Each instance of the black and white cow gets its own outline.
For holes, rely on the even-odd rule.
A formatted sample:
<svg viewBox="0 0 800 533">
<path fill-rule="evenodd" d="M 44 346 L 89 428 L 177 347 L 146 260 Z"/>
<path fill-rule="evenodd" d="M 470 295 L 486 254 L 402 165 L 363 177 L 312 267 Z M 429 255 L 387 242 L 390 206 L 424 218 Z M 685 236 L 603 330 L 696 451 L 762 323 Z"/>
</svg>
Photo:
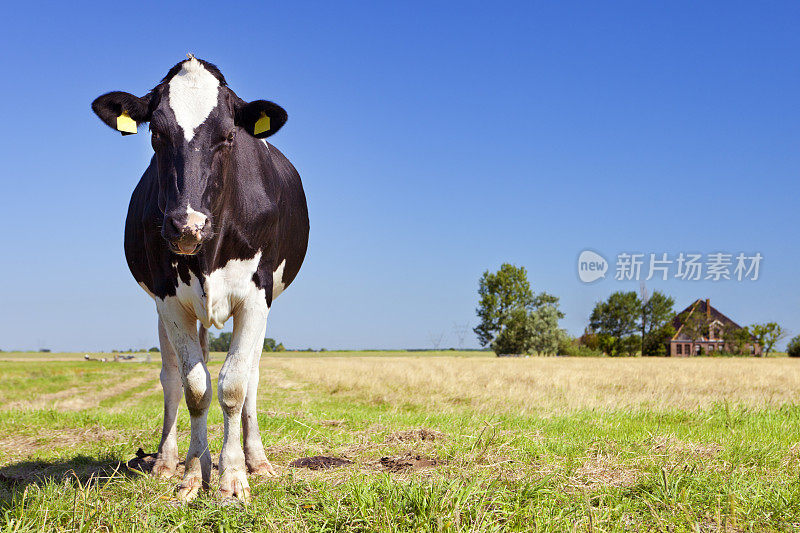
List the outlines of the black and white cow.
<svg viewBox="0 0 800 533">
<path fill-rule="evenodd" d="M 191 440 L 177 497 L 187 500 L 209 486 L 212 463 L 207 444 L 206 418 L 212 395 L 208 362 L 207 331 L 211 326 L 221 327 L 232 316 L 234 320 L 231 347 L 219 375 L 218 398 L 224 414 L 224 440 L 219 462 L 221 496 L 249 499 L 248 473 L 274 476 L 260 437 L 256 413 L 259 366 L 268 313 L 275 298 L 295 279 L 306 254 L 309 226 L 306 201 L 299 174 L 281 152 L 262 139 L 277 132 L 287 120 L 287 113 L 275 103 L 263 100 L 244 102 L 229 87 L 216 66 L 191 56 L 173 67 L 156 87 L 142 98 L 123 92 L 112 92 L 95 99 L 91 108 L 107 125 L 124 133 L 135 133 L 138 125 L 149 121 L 154 155 L 132 195 L 125 227 L 125 255 L 133 276 L 156 303 L 162 359 L 161 381 L 164 393 L 164 424 L 154 473 L 164 476 L 174 475 L 178 462 L 176 416 L 182 388 L 191 418 Z M 244 448 L 239 442 L 243 430 Z"/>
</svg>

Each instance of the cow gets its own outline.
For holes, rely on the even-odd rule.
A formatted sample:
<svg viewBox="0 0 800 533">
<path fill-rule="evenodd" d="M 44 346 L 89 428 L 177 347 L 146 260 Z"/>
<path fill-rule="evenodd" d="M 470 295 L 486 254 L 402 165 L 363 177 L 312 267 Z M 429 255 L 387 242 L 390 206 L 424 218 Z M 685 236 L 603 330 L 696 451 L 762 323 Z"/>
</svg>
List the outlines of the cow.
<svg viewBox="0 0 800 533">
<path fill-rule="evenodd" d="M 155 302 L 162 359 L 160 378 L 164 395 L 164 427 L 152 473 L 168 477 L 174 475 L 179 461 L 176 428 L 177 408 L 183 391 L 191 422 L 191 436 L 182 480 L 177 487 L 177 498 L 188 502 L 210 486 L 212 462 L 207 442 L 207 413 L 212 397 L 207 336 L 210 326 L 221 328 L 230 317 L 234 318 L 231 344 L 218 378 L 218 400 L 224 414 L 224 438 L 219 460 L 219 496 L 247 501 L 251 497 L 247 475 L 275 475 L 260 437 L 256 408 L 260 361 L 268 314 L 274 301 L 296 277 L 307 251 L 309 224 L 306 198 L 298 172 L 283 154 L 264 139 L 279 131 L 287 119 L 287 112 L 274 102 L 259 100 L 247 102 L 235 94 L 216 65 L 187 54 L 188 59 L 177 63 L 153 90 L 141 97 L 115 90 L 93 100 L 92 109 L 103 122 L 124 135 L 136 133 L 139 126 L 148 122 L 154 154 L 130 198 L 123 245 L 131 275 Z"/>
</svg>

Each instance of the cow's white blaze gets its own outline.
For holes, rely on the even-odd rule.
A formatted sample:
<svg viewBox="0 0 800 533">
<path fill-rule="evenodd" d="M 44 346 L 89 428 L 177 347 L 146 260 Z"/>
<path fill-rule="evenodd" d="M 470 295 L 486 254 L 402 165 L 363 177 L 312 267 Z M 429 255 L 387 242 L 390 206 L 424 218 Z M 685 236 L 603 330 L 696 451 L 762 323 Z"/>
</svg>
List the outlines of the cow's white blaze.
<svg viewBox="0 0 800 533">
<path fill-rule="evenodd" d="M 285 285 L 283 281 L 283 275 L 285 267 L 286 262 L 285 258 L 273 273 L 273 279 L 272 296 L 273 300 L 285 290 Z"/>
<path fill-rule="evenodd" d="M 187 141 L 191 141 L 194 136 L 194 130 L 203 123 L 217 104 L 218 98 L 219 81 L 195 58 L 183 62 L 181 70 L 169 81 L 169 104 L 175 115 L 176 121 L 181 128 Z"/>
<path fill-rule="evenodd" d="M 187 204 L 187 210 L 186 208 L 187 218 L 187 226 L 189 230 L 196 231 L 200 231 L 205 225 L 207 219 L 206 215 L 193 209 L 190 204 Z"/>
</svg>

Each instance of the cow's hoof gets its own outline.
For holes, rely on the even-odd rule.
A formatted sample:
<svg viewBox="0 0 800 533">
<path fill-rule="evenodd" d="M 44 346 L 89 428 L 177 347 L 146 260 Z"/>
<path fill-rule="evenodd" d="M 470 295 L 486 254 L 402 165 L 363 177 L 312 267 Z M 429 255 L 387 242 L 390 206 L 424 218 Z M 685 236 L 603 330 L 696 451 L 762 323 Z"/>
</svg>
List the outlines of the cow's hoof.
<svg viewBox="0 0 800 533">
<path fill-rule="evenodd" d="M 269 477 L 277 477 L 278 474 L 276 472 L 269 461 L 266 460 L 262 462 L 255 465 L 248 465 L 248 469 L 249 473 L 256 476 Z"/>
<path fill-rule="evenodd" d="M 202 480 L 200 476 L 193 476 L 187 478 L 185 477 L 177 487 L 177 499 L 184 502 L 189 502 L 195 499 L 203 485 Z"/>
<path fill-rule="evenodd" d="M 229 498 L 233 497 L 237 498 L 241 501 L 246 503 L 250 501 L 250 489 L 246 474 L 239 470 L 238 472 L 224 473 L 220 476 L 220 482 L 219 497 L 224 501 Z"/>
<path fill-rule="evenodd" d="M 157 459 L 154 464 L 152 470 L 152 475 L 161 478 L 168 478 L 172 476 L 177 472 L 178 460 Z"/>
</svg>

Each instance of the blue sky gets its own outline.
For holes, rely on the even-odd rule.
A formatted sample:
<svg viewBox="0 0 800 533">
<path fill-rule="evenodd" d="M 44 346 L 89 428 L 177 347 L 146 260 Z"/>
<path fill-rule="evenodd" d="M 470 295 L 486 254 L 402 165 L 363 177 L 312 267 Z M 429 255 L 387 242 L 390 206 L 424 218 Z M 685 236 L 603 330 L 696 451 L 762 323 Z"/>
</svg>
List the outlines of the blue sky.
<svg viewBox="0 0 800 533">
<path fill-rule="evenodd" d="M 510 262 L 527 267 L 533 287 L 561 296 L 565 328 L 579 334 L 595 302 L 615 290 L 638 290 L 638 282 L 606 279 L 587 286 L 578 280 L 575 261 L 583 249 L 597 250 L 613 263 L 617 253 L 759 252 L 764 256 L 759 281 L 714 283 L 673 280 L 647 283 L 674 296 L 679 308 L 702 296 L 740 323 L 773 320 L 800 334 L 797 228 L 800 156 L 799 3 L 673 2 L 657 5 L 638 2 L 269 2 L 226 8 L 215 2 L 116 4 L 19 4 L 0 32 L 5 79 L 0 90 L 2 178 L 0 293 L 1 348 L 81 350 L 152 346 L 157 340 L 154 305 L 129 275 L 121 248 L 124 219 L 130 194 L 151 156 L 147 134 L 121 138 L 90 113 L 89 102 L 109 89 L 143 94 L 189 51 L 218 65 L 241 98 L 274 100 L 288 110 L 289 122 L 272 140 L 300 170 L 309 202 L 312 236 L 301 275 L 273 307 L 267 333 L 291 347 L 362 348 L 427 347 L 431 335 L 444 334 L 444 345 L 457 345 L 453 324 L 475 322 L 477 280 L 482 272 Z M 478 346 L 470 334 L 466 346 Z"/>
</svg>

